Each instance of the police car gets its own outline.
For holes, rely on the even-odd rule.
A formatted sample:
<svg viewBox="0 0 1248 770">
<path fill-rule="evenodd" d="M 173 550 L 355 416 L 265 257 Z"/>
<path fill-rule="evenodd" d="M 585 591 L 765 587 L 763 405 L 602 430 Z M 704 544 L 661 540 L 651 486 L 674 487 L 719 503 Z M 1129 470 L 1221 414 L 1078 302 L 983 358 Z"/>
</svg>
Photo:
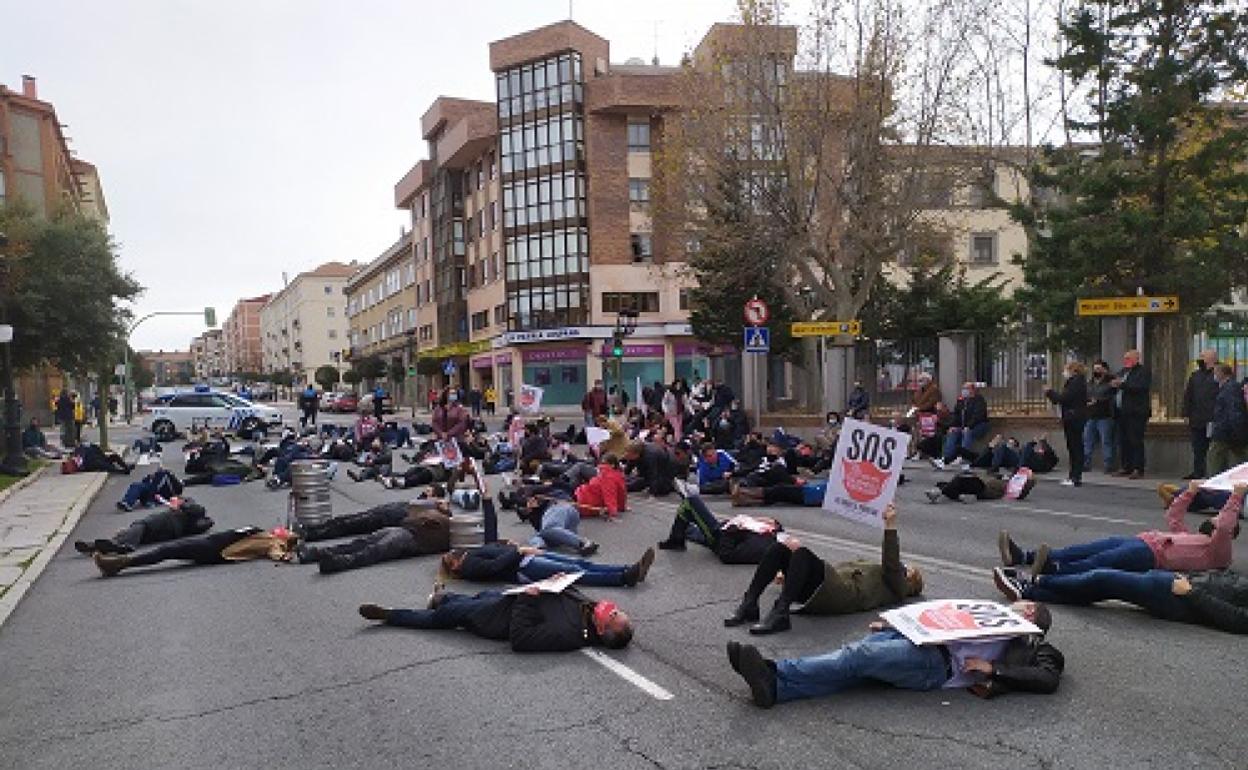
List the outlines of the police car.
<svg viewBox="0 0 1248 770">
<path fill-rule="evenodd" d="M 237 432 L 249 432 L 265 426 L 281 426 L 283 419 L 281 413 L 272 407 L 258 405 L 232 394 L 203 390 L 192 392 L 177 393 L 160 402 L 154 403 L 143 421 L 143 427 L 154 435 L 158 440 L 167 441 L 173 440 L 177 434 L 206 428 Z"/>
</svg>

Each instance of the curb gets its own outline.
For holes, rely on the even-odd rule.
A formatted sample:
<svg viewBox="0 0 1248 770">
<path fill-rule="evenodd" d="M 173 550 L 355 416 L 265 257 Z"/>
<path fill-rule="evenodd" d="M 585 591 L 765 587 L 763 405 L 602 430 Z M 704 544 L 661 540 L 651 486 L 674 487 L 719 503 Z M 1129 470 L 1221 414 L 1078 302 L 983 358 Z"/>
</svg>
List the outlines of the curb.
<svg viewBox="0 0 1248 770">
<path fill-rule="evenodd" d="M 71 505 L 64 519 L 51 538 L 31 564 L 0 599 L 0 627 L 5 623 L 23 597 L 60 549 L 81 518 L 107 481 L 108 473 L 98 473 L 93 481 Z"/>
<path fill-rule="evenodd" d="M 0 492 L 0 505 L 10 496 L 19 490 L 24 488 L 32 483 L 50 469 L 54 465 L 50 460 L 48 463 L 35 470 Z"/>
</svg>

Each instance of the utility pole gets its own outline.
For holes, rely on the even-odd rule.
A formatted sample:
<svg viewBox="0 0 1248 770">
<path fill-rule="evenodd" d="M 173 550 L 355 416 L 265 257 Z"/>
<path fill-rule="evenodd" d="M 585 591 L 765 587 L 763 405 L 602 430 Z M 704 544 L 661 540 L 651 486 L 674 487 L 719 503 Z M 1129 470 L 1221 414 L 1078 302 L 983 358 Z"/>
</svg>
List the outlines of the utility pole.
<svg viewBox="0 0 1248 770">
<path fill-rule="evenodd" d="M 202 314 L 205 324 L 211 328 L 216 326 L 216 316 L 215 309 L 210 306 L 200 311 L 160 311 L 151 313 L 136 320 L 128 329 L 124 340 L 123 351 L 124 383 L 124 412 L 126 423 L 130 423 L 133 416 L 132 393 L 132 379 L 131 364 L 129 355 L 130 345 L 130 338 L 135 330 L 144 322 L 154 317 L 165 316 L 198 316 Z"/>
</svg>

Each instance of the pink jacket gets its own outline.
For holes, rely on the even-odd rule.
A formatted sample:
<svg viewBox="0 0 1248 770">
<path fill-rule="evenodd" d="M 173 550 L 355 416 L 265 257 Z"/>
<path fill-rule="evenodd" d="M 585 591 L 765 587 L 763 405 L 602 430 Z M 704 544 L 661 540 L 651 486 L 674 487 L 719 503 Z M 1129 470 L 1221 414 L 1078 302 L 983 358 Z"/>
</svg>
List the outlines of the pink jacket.
<svg viewBox="0 0 1248 770">
<path fill-rule="evenodd" d="M 1214 520 L 1215 532 L 1210 536 L 1189 532 L 1183 519 L 1194 496 L 1192 492 L 1186 490 L 1175 498 L 1166 513 L 1168 531 L 1149 531 L 1140 533 L 1137 537 L 1147 544 L 1153 552 L 1157 568 L 1178 571 L 1195 571 L 1224 569 L 1230 566 L 1232 559 L 1232 535 L 1244 502 L 1242 497 L 1232 493 Z"/>
</svg>

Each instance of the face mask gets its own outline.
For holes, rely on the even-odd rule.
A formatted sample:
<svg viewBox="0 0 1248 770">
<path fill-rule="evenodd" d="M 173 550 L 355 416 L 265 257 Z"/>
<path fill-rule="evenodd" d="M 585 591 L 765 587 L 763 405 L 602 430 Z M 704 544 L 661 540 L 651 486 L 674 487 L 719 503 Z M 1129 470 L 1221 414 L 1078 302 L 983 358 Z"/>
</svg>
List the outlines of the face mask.
<svg viewBox="0 0 1248 770">
<path fill-rule="evenodd" d="M 601 601 L 596 604 L 593 611 L 593 616 L 595 628 L 604 628 L 613 613 L 618 612 L 618 605 L 610 601 Z"/>
<path fill-rule="evenodd" d="M 970 396 L 970 391 L 967 389 L 963 389 L 960 391 L 961 397 L 966 398 Z"/>
</svg>

